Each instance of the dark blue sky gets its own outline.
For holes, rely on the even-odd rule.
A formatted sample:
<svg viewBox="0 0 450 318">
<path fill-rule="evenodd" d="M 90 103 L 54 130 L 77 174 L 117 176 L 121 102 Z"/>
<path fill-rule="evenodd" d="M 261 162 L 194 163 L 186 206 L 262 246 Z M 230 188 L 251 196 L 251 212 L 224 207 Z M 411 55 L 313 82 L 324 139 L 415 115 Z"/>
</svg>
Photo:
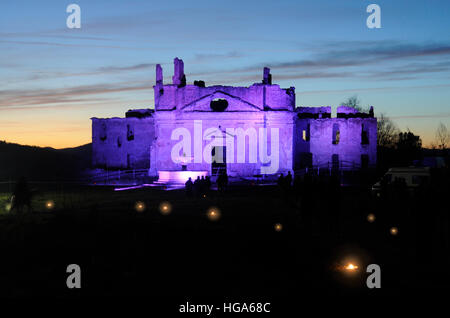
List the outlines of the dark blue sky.
<svg viewBox="0 0 450 318">
<path fill-rule="evenodd" d="M 296 86 L 297 106 L 339 105 L 347 97 L 357 94 L 364 105 L 374 105 L 376 114 L 382 112 L 393 118 L 401 129 L 409 129 L 422 136 L 425 145 L 432 141 L 436 127 L 440 121 L 450 127 L 450 0 L 406 1 L 321 0 L 311 1 L 154 1 L 134 0 L 26 1 L 16 0 L 0 2 L 0 139 L 28 144 L 59 147 L 74 146 L 90 141 L 90 117 L 122 116 L 130 108 L 153 107 L 154 64 L 159 63 L 163 65 L 165 81 L 169 81 L 173 73 L 172 61 L 175 55 L 183 59 L 188 82 L 201 79 L 207 84 L 248 85 L 261 80 L 263 65 L 272 68 L 273 81 L 283 87 Z M 376 2 L 381 8 L 382 29 L 367 29 L 366 6 Z M 66 6 L 76 2 L 81 8 L 81 29 L 67 29 L 66 24 Z"/>
</svg>

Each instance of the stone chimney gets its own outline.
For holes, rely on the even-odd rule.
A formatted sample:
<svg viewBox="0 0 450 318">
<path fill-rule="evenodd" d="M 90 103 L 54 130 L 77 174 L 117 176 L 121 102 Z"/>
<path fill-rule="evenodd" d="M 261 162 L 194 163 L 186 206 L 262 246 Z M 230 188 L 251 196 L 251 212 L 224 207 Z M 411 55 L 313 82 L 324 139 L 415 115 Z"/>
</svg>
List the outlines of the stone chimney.
<svg viewBox="0 0 450 318">
<path fill-rule="evenodd" d="M 178 59 L 177 56 L 174 60 L 174 67 L 173 84 L 180 86 L 185 86 L 186 84 L 186 78 L 184 72 L 184 64 L 182 59 Z"/>
<path fill-rule="evenodd" d="M 270 73 L 270 68 L 266 67 L 264 67 L 263 74 L 263 84 L 273 85 L 272 84 L 272 77 Z"/>
<path fill-rule="evenodd" d="M 160 64 L 157 64 L 156 67 L 156 85 L 161 86 L 159 85 L 163 85 L 163 72 L 162 68 Z"/>
</svg>

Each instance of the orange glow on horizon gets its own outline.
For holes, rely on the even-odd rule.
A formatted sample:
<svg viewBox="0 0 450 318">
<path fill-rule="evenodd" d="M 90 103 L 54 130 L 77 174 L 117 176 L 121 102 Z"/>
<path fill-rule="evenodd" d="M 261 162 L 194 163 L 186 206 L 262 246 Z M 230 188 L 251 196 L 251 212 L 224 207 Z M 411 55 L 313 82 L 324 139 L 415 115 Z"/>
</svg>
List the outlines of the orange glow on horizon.
<svg viewBox="0 0 450 318">
<path fill-rule="evenodd" d="M 137 108 L 143 108 L 144 100 L 124 99 L 119 101 L 101 102 L 87 101 L 81 105 L 79 104 L 59 104 L 52 106 L 41 104 L 33 104 L 33 107 L 22 107 L 0 108 L 0 139 L 12 143 L 42 147 L 51 147 L 57 149 L 76 147 L 91 143 L 91 117 L 107 118 L 112 117 L 124 117 L 126 111 L 130 108 L 124 105 L 135 104 Z M 418 122 L 418 125 L 408 124 L 414 127 L 413 133 L 420 136 L 422 140 L 423 147 L 430 147 L 435 138 L 435 131 L 436 127 L 433 122 L 425 123 Z M 150 96 L 145 102 L 146 107 L 153 104 L 153 98 Z M 403 119 L 394 119 L 404 131 Z M 145 91 L 145 96 L 152 95 Z"/>
<path fill-rule="evenodd" d="M 77 147 L 87 144 L 91 142 L 91 132 L 90 121 L 88 118 L 86 123 L 74 124 L 70 122 L 65 122 L 64 119 L 55 119 L 56 123 L 49 123 L 46 121 L 39 121 L 35 122 L 28 120 L 24 120 L 19 124 L 20 122 L 10 123 L 0 120 L 0 131 L 1 139 L 9 143 L 14 143 L 22 145 L 42 147 L 49 147 L 57 149 Z"/>
<path fill-rule="evenodd" d="M 136 108 L 143 108 L 144 100 L 137 100 L 132 97 L 126 99 L 103 102 L 87 101 L 81 104 L 76 103 L 58 104 L 34 104 L 31 106 L 11 105 L 11 107 L 0 107 L 0 140 L 16 144 L 43 147 L 51 147 L 57 149 L 69 148 L 76 147 L 91 143 L 92 139 L 92 134 L 91 117 L 107 118 L 112 117 L 125 117 L 125 112 L 130 108 L 125 105 L 130 103 L 136 105 Z M 150 97 L 144 101 L 146 106 L 153 105 L 153 98 Z M 153 94 L 145 93 L 149 95 Z"/>
</svg>

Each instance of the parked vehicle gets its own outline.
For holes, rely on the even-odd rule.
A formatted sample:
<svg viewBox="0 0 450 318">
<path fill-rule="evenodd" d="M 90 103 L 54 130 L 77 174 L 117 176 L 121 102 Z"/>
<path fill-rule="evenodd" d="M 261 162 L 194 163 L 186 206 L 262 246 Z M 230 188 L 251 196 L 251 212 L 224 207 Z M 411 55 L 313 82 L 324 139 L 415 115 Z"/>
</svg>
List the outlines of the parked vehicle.
<svg viewBox="0 0 450 318">
<path fill-rule="evenodd" d="M 403 184 L 411 192 L 415 191 L 421 187 L 426 187 L 430 185 L 431 176 L 430 172 L 430 168 L 426 167 L 402 167 L 400 168 L 390 168 L 384 176 L 377 182 L 372 186 L 372 194 L 378 197 L 382 195 L 382 189 L 384 185 L 388 189 L 389 189 L 396 184 Z"/>
</svg>

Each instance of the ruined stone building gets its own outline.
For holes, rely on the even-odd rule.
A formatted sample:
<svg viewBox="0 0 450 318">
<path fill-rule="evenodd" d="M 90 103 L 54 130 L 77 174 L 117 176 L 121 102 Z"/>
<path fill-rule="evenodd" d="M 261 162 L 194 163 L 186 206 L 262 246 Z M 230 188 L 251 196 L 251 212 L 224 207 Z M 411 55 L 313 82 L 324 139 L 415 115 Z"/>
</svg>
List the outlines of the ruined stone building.
<svg viewBox="0 0 450 318">
<path fill-rule="evenodd" d="M 93 165 L 100 168 L 117 169 L 148 169 L 149 176 L 158 176 L 163 171 L 179 171 L 202 172 L 213 175 L 225 170 L 228 175 L 245 177 L 263 174 L 274 174 L 314 167 L 351 168 L 357 169 L 376 165 L 377 122 L 372 108 L 369 113 L 358 113 L 355 109 L 343 106 L 338 107 L 336 119 L 331 117 L 331 107 L 295 107 L 295 87 L 284 89 L 273 83 L 269 68 L 264 68 L 262 82 L 246 87 L 224 86 L 220 85 L 208 86 L 202 81 L 196 81 L 192 84 L 187 83 L 182 59 L 175 58 L 172 84 L 164 83 L 161 65 L 156 65 L 156 83 L 154 87 L 154 109 L 139 109 L 126 111 L 125 118 L 92 118 Z"/>
</svg>

